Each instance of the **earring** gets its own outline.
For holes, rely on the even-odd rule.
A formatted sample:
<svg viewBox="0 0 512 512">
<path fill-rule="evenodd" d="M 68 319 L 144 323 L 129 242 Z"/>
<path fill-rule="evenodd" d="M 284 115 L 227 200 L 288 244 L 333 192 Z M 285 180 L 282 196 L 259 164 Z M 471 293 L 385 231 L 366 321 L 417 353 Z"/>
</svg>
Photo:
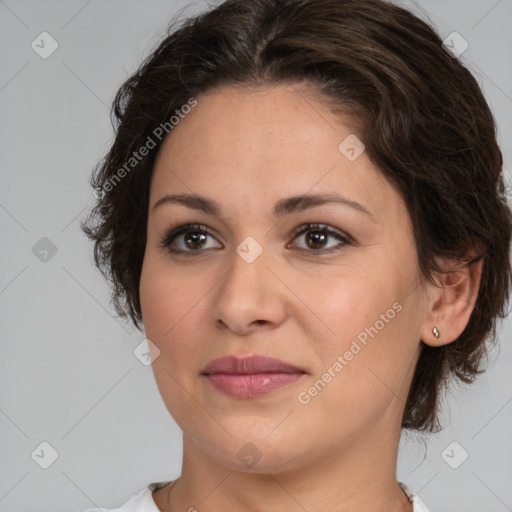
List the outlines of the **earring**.
<svg viewBox="0 0 512 512">
<path fill-rule="evenodd" d="M 440 333 L 437 327 L 434 327 L 432 330 L 433 333 L 436 338 L 439 342 L 440 343 L 442 342 L 440 337 Z"/>
</svg>

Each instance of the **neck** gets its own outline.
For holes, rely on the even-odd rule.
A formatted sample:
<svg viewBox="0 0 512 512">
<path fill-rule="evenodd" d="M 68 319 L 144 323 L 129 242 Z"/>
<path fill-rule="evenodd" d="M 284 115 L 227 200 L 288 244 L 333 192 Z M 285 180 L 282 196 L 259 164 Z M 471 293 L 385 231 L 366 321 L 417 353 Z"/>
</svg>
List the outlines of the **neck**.
<svg viewBox="0 0 512 512">
<path fill-rule="evenodd" d="M 375 436 L 367 435 L 348 440 L 343 445 L 327 453 L 303 454 L 299 460 L 295 459 L 279 466 L 257 463 L 254 467 L 241 469 L 234 464 L 224 463 L 198 447 L 188 436 L 184 436 L 182 474 L 170 493 L 168 488 L 155 501 L 162 512 L 173 512 L 180 510 L 207 512 L 217 512 L 221 510 L 241 510 L 252 512 L 304 511 L 313 512 L 329 510 L 340 512 L 374 512 L 394 510 L 402 512 L 413 512 L 412 505 L 396 481 L 396 466 L 400 429 L 395 429 L 392 440 L 382 438 L 379 434 L 379 425 L 375 425 Z"/>
</svg>

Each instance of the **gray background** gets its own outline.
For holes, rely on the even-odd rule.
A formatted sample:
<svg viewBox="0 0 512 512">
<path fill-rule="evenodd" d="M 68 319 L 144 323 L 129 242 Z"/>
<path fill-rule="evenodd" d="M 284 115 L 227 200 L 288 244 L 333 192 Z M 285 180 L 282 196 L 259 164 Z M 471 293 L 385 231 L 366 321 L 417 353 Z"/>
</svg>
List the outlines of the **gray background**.
<svg viewBox="0 0 512 512">
<path fill-rule="evenodd" d="M 91 264 L 92 246 L 80 232 L 79 223 L 95 200 L 87 181 L 94 164 L 102 157 L 113 137 L 108 110 L 118 87 L 162 37 L 171 18 L 187 1 L 155 0 L 144 2 L 113 0 L 24 1 L 0 0 L 0 126 L 1 154 L 0 218 L 3 260 L 0 269 L 0 300 L 2 343 L 0 378 L 0 512 L 69 512 L 94 506 L 117 507 L 150 482 L 177 478 L 181 468 L 181 432 L 167 412 L 156 387 L 151 369 L 140 362 L 133 353 L 145 336 L 114 317 L 109 288 Z M 413 434 L 402 438 L 397 477 L 416 491 L 433 512 L 512 511 L 512 431 L 511 318 L 500 327 L 500 348 L 490 353 L 489 371 L 470 388 L 454 388 L 446 401 L 445 428 L 440 434 L 424 438 Z M 460 59 L 476 74 L 496 116 L 508 177 L 512 153 L 512 66 L 512 0 L 413 0 L 401 4 L 432 20 L 443 38 L 457 30 L 470 45 Z M 60 46 L 51 56 L 44 60 L 30 46 L 43 30 L 49 32 Z M 40 467 L 50 452 L 39 446 L 45 440 L 59 455 L 47 469 Z M 41 244 L 46 236 L 58 250 L 41 261 Z M 193 14 L 207 5 L 198 1 L 185 13 Z M 456 470 L 449 466 L 460 464 L 466 450 L 469 456 Z"/>
</svg>

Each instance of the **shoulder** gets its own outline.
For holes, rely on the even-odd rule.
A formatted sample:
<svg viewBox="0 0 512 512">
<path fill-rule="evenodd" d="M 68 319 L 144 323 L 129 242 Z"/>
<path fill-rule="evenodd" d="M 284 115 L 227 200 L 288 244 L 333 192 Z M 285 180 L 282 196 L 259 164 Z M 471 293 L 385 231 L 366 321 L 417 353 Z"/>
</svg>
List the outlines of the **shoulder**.
<svg viewBox="0 0 512 512">
<path fill-rule="evenodd" d="M 160 512 L 153 499 L 152 492 L 168 484 L 169 480 L 165 482 L 154 482 L 149 484 L 141 490 L 132 495 L 128 501 L 119 508 L 112 509 L 98 508 L 89 508 L 79 512 Z"/>
<path fill-rule="evenodd" d="M 430 512 L 426 506 L 421 500 L 418 495 L 417 495 L 406 485 L 400 482 L 398 482 L 399 485 L 404 491 L 412 503 L 413 505 L 413 512 Z"/>
</svg>

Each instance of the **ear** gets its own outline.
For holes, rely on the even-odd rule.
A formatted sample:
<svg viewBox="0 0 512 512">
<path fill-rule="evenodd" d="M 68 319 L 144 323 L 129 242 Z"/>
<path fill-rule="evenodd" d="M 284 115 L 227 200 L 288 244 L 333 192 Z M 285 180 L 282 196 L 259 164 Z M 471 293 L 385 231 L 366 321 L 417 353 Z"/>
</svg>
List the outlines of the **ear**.
<svg viewBox="0 0 512 512">
<path fill-rule="evenodd" d="M 475 261 L 471 258 L 470 263 L 462 263 L 454 260 L 444 261 L 442 265 L 446 272 L 436 274 L 439 286 L 429 283 L 430 291 L 429 309 L 421 333 L 421 338 L 424 343 L 433 347 L 447 344 L 457 339 L 464 330 L 468 323 L 476 302 L 480 285 L 483 263 L 483 257 Z"/>
</svg>

